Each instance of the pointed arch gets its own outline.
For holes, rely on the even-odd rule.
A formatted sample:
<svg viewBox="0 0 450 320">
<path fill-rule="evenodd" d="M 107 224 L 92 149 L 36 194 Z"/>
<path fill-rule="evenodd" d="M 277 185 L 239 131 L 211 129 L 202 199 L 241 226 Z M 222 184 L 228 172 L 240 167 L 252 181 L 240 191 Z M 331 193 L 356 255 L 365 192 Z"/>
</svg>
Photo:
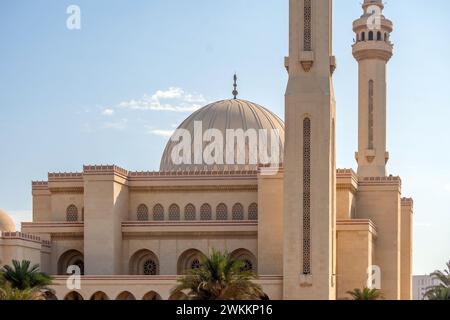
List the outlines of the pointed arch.
<svg viewBox="0 0 450 320">
<path fill-rule="evenodd" d="M 149 219 L 149 212 L 148 207 L 144 204 L 140 204 L 137 209 L 136 214 L 137 221 L 148 221 Z"/>
<path fill-rule="evenodd" d="M 153 220 L 156 221 L 163 221 L 165 220 L 164 207 L 160 204 L 156 204 L 153 208 Z"/>
<path fill-rule="evenodd" d="M 257 260 L 254 254 L 249 250 L 242 248 L 233 251 L 230 255 L 233 260 L 242 261 L 244 264 L 242 271 L 248 271 L 250 270 L 257 274 Z"/>
<path fill-rule="evenodd" d="M 186 205 L 184 209 L 184 219 L 188 221 L 195 221 L 197 218 L 196 213 L 196 209 L 194 205 L 190 203 L 191 204 Z"/>
<path fill-rule="evenodd" d="M 200 218 L 203 222 L 204 221 L 212 220 L 212 210 L 211 205 L 210 205 L 206 203 L 202 205 L 200 209 Z"/>
<path fill-rule="evenodd" d="M 223 221 L 228 220 L 228 209 L 226 205 L 227 204 L 221 203 L 216 207 L 216 220 L 221 220 Z"/>
<path fill-rule="evenodd" d="M 159 270 L 160 266 L 159 265 L 159 260 L 155 253 L 151 251 L 146 249 L 142 249 L 133 254 L 130 259 L 129 266 L 129 273 L 132 275 L 144 275 L 151 276 L 158 275 L 160 271 Z"/>
<path fill-rule="evenodd" d="M 66 221 L 69 222 L 76 222 L 79 220 L 78 217 L 78 208 L 73 204 L 69 206 L 68 206 L 66 210 Z"/>
<path fill-rule="evenodd" d="M 84 300 L 81 294 L 75 291 L 71 291 L 64 297 L 64 301 L 65 300 L 79 301 Z"/>
<path fill-rule="evenodd" d="M 58 275 L 67 275 L 67 273 L 69 266 L 78 266 L 82 275 L 84 275 L 84 257 L 82 253 L 80 251 L 76 250 L 68 250 L 61 255 L 58 260 L 57 267 L 58 265 Z"/>
<path fill-rule="evenodd" d="M 142 300 L 162 300 L 161 296 L 156 292 L 155 291 L 151 291 L 147 293 L 143 296 Z"/>
<path fill-rule="evenodd" d="M 241 203 L 237 203 L 233 205 L 232 212 L 232 219 L 235 220 L 244 220 L 244 208 L 242 204 Z"/>
<path fill-rule="evenodd" d="M 253 203 L 249 205 L 248 212 L 248 220 L 250 220 L 254 221 L 258 220 L 258 205 L 257 203 Z"/>
<path fill-rule="evenodd" d="M 179 256 L 177 266 L 177 271 L 178 275 L 181 275 L 187 273 L 185 272 L 192 269 L 196 269 L 200 267 L 201 261 L 204 257 L 205 255 L 200 251 L 196 249 L 190 249 L 185 251 Z"/>
<path fill-rule="evenodd" d="M 115 300 L 136 300 L 135 296 L 130 292 L 128 291 L 124 291 L 122 292 L 117 296 Z"/>
<path fill-rule="evenodd" d="M 172 204 L 169 208 L 169 220 L 172 221 L 179 221 L 181 217 L 180 216 L 180 207 L 176 204 Z"/>
<path fill-rule="evenodd" d="M 90 299 L 90 300 L 94 300 L 103 301 L 110 300 L 108 296 L 106 295 L 107 294 L 101 291 L 98 291 L 93 294 L 92 295 Z"/>
</svg>

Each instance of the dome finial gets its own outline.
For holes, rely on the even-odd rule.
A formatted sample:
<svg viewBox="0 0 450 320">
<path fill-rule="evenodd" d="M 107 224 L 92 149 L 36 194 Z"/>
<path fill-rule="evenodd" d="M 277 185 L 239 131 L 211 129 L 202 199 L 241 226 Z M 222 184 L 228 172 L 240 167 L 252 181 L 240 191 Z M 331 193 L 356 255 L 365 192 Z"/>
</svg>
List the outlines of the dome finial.
<svg viewBox="0 0 450 320">
<path fill-rule="evenodd" d="M 234 75 L 234 86 L 233 84 L 234 89 L 232 93 L 234 97 L 234 99 L 237 99 L 238 94 L 237 87 L 237 78 L 238 80 L 236 73 Z"/>
</svg>

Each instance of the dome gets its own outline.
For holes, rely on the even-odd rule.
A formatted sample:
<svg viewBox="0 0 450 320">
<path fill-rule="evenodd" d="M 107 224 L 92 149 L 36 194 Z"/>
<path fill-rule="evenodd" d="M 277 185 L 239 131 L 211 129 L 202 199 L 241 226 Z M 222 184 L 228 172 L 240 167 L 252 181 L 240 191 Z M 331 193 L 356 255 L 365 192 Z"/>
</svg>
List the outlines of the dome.
<svg viewBox="0 0 450 320">
<path fill-rule="evenodd" d="M 10 216 L 7 213 L 0 209 L 0 232 L 15 232 L 16 230 L 14 222 Z"/>
<path fill-rule="evenodd" d="M 175 147 L 180 144 L 179 138 L 175 139 L 175 135 L 170 140 L 167 145 L 161 160 L 160 171 L 175 171 L 180 170 L 197 171 L 208 171 L 223 170 L 227 171 L 242 170 L 257 170 L 259 164 L 263 164 L 258 151 L 257 162 L 249 160 L 249 139 L 245 139 L 245 162 L 235 160 L 232 164 L 226 162 L 226 134 L 229 129 L 241 129 L 245 132 L 250 129 L 255 129 L 259 137 L 263 132 L 258 130 L 267 130 L 268 148 L 267 154 L 271 157 L 270 147 L 272 143 L 271 137 L 274 130 L 278 130 L 279 153 L 277 157 L 279 163 L 283 163 L 284 143 L 284 124 L 282 120 L 269 110 L 259 105 L 248 101 L 237 99 L 231 99 L 215 102 L 204 107 L 195 112 L 184 121 L 178 128 L 187 130 L 190 134 L 192 140 L 190 149 L 191 155 L 191 162 L 187 164 L 175 164 L 172 160 L 172 153 Z M 195 122 L 201 122 L 203 134 L 209 129 L 218 129 L 224 138 L 223 143 L 223 163 L 207 164 L 203 158 L 202 164 L 194 164 L 194 139 L 195 135 L 194 126 Z M 208 141 L 203 143 L 203 150 L 211 143 Z"/>
</svg>

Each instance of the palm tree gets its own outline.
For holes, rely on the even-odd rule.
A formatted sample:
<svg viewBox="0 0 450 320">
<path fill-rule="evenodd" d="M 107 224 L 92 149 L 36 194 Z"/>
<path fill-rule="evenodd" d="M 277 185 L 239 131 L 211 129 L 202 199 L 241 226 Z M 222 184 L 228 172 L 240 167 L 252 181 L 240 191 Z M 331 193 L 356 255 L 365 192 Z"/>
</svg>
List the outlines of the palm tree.
<svg viewBox="0 0 450 320">
<path fill-rule="evenodd" d="M 12 289 L 25 290 L 30 289 L 34 289 L 39 290 L 44 289 L 51 284 L 51 277 L 39 271 L 39 264 L 33 265 L 30 269 L 30 261 L 24 260 L 21 262 L 14 260 L 12 262 L 12 267 L 6 264 L 0 271 L 1 277 L 3 282 L 9 284 Z"/>
<path fill-rule="evenodd" d="M 429 300 L 450 300 L 450 261 L 446 263 L 447 269 L 443 271 L 437 270 L 430 275 L 435 279 L 439 281 L 438 285 L 430 287 L 425 294 L 425 298 Z"/>
<path fill-rule="evenodd" d="M 14 288 L 8 283 L 4 284 L 0 287 L 0 301 L 3 300 L 45 300 L 45 295 L 38 289 L 34 288 L 30 288 L 22 290 L 18 289 L 19 288 Z"/>
<path fill-rule="evenodd" d="M 186 292 L 188 300 L 260 300 L 266 296 L 261 287 L 253 282 L 256 278 L 255 274 L 251 271 L 245 271 L 245 263 L 241 261 L 233 260 L 228 252 L 223 253 L 213 250 L 210 256 L 202 258 L 200 267 L 189 271 L 182 277 L 178 281 L 179 284 L 172 290 L 172 294 L 180 294 Z"/>
<path fill-rule="evenodd" d="M 363 290 L 357 289 L 352 290 L 354 291 L 349 291 L 347 292 L 351 297 L 352 295 L 353 300 L 378 300 L 382 299 L 382 294 L 380 290 L 376 289 L 364 288 Z"/>
</svg>

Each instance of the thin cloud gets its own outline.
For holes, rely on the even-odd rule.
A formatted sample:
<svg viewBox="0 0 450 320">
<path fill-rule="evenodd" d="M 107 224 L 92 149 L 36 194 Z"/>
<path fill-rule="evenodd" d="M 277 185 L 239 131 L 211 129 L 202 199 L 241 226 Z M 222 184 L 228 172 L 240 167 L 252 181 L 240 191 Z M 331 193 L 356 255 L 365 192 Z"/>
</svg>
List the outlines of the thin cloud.
<svg viewBox="0 0 450 320">
<path fill-rule="evenodd" d="M 106 108 L 108 109 L 105 109 L 102 111 L 102 115 L 109 116 L 113 116 L 115 113 L 116 112 L 112 109 L 110 108 Z"/>
<path fill-rule="evenodd" d="M 199 109 L 207 103 L 207 99 L 201 94 L 187 93 L 182 88 L 172 87 L 167 90 L 159 90 L 151 95 L 146 94 L 140 99 L 133 99 L 119 103 L 118 107 L 133 110 L 143 110 L 169 112 L 190 113 Z"/>
<path fill-rule="evenodd" d="M 162 137 L 169 138 L 173 135 L 174 131 L 175 130 L 165 130 L 153 129 L 155 130 L 150 130 L 149 133 L 155 135 Z"/>
<path fill-rule="evenodd" d="M 447 190 L 445 191 L 450 192 L 450 184 L 448 184 L 444 186 L 444 190 Z"/>
</svg>

